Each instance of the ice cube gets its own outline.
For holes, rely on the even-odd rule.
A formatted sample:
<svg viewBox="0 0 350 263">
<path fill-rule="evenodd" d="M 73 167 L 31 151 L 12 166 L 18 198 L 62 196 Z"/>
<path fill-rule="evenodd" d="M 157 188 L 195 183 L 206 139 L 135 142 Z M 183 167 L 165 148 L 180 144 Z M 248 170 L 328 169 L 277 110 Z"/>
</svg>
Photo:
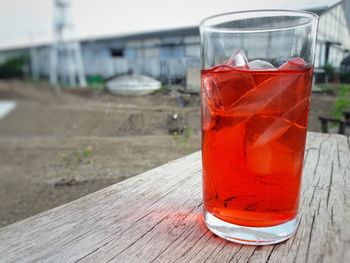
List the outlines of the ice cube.
<svg viewBox="0 0 350 263">
<path fill-rule="evenodd" d="M 233 104 L 249 91 L 255 87 L 254 81 L 251 75 L 242 74 L 235 72 L 231 67 L 231 70 L 227 70 L 228 66 L 220 66 L 212 72 L 208 72 L 202 73 L 202 87 L 208 101 L 208 105 L 213 113 L 221 115 L 225 115 L 229 110 Z"/>
<path fill-rule="evenodd" d="M 240 49 L 237 49 L 230 58 L 224 62 L 224 65 L 228 65 L 226 66 L 242 69 L 249 69 L 248 64 L 248 60 L 246 55 L 244 51 Z"/>
<path fill-rule="evenodd" d="M 294 125 L 291 125 L 279 138 L 272 143 L 256 146 L 258 145 L 248 146 L 246 151 L 248 172 L 252 173 L 258 178 L 262 179 L 266 176 L 271 176 L 270 179 L 267 177 L 265 181 L 287 188 L 291 186 L 299 184 L 300 174 L 302 166 L 304 147 L 304 140 L 300 138 L 305 138 L 306 129 L 301 129 Z M 288 185 L 278 183 L 278 182 L 283 183 L 284 179 L 282 179 L 285 175 L 288 180 Z M 279 176 L 273 180 L 275 175 Z"/>
<path fill-rule="evenodd" d="M 212 184 L 216 186 L 217 193 L 221 198 L 226 199 L 232 196 L 232 193 L 236 193 L 239 188 L 238 184 L 243 181 L 246 186 L 249 182 L 246 175 L 245 152 L 244 147 L 245 126 L 241 124 L 234 127 L 224 124 L 215 132 L 211 132 L 205 133 L 202 146 L 204 164 L 206 164 L 205 170 L 207 170 L 208 174 L 214 174 L 215 176 L 211 178 L 212 180 Z M 216 148 L 216 151 L 212 150 Z"/>
<path fill-rule="evenodd" d="M 261 174 L 260 181 L 266 176 L 281 175 L 283 174 L 296 175 L 299 166 L 300 160 L 300 156 L 299 152 L 303 149 L 304 140 L 299 139 L 305 137 L 306 128 L 301 128 L 286 118 L 266 115 L 256 115 L 247 123 L 246 130 L 246 156 L 248 172 L 253 174 L 258 178 Z M 284 116 L 297 114 L 305 106 L 302 102 L 295 109 Z M 266 178 L 266 182 L 274 182 Z M 296 118 L 296 116 L 289 116 L 291 117 Z"/>
<path fill-rule="evenodd" d="M 219 88 L 214 77 L 210 74 L 207 74 L 202 76 L 202 80 L 203 90 L 204 94 L 208 101 L 208 105 L 211 111 L 213 112 L 222 110 L 223 106 L 223 99 Z"/>
<path fill-rule="evenodd" d="M 289 60 L 285 63 L 279 67 L 279 69 L 288 70 L 292 70 L 305 69 L 307 67 L 307 63 L 301 58 L 300 57 L 296 57 Z"/>
<path fill-rule="evenodd" d="M 307 96 L 293 107 L 286 112 L 280 117 L 275 119 L 265 130 L 265 131 L 260 134 L 254 143 L 254 147 L 258 147 L 266 144 L 272 140 L 277 138 L 281 136 L 291 127 L 296 124 L 299 127 L 302 128 L 306 128 L 296 123 L 300 117 L 304 114 L 305 116 L 305 110 L 307 110 L 309 103 L 309 97 Z"/>
<path fill-rule="evenodd" d="M 262 70 L 271 69 L 275 69 L 275 67 L 270 63 L 266 61 L 260 60 L 253 60 L 248 63 L 249 68 L 251 69 Z"/>
<path fill-rule="evenodd" d="M 282 96 L 288 95 L 291 90 L 294 90 L 294 84 L 298 79 L 291 77 L 288 75 L 281 74 L 276 76 L 275 76 L 268 79 L 247 92 L 242 96 L 230 107 L 230 111 L 235 112 L 239 112 L 249 117 L 256 113 L 265 109 L 270 105 L 274 106 L 272 105 Z M 280 84 L 283 83 L 283 85 Z"/>
<path fill-rule="evenodd" d="M 213 106 L 210 106 L 209 98 L 208 97 L 205 90 L 201 90 L 201 105 L 202 103 L 201 112 L 201 116 L 202 128 L 205 130 L 209 130 L 215 128 L 215 127 L 217 123 L 217 119 L 220 117 L 216 115 L 215 110 L 213 110 Z"/>
<path fill-rule="evenodd" d="M 264 181 L 270 186 L 268 190 L 273 192 L 277 190 L 276 180 L 281 180 L 281 176 L 286 175 L 290 176 L 294 172 L 295 159 L 293 154 L 285 151 L 279 147 L 280 145 L 269 144 L 259 147 L 246 147 L 246 160 L 248 173 L 253 174 L 257 180 L 259 180 L 262 185 Z M 277 175 L 280 176 L 274 179 L 273 176 L 275 176 Z M 281 186 L 277 187 L 280 188 Z"/>
</svg>

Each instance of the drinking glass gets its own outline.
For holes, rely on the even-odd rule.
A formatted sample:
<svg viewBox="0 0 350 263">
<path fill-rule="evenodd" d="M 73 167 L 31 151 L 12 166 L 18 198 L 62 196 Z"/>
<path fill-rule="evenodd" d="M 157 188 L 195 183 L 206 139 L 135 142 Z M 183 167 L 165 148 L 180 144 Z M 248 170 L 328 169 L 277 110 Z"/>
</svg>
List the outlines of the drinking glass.
<svg viewBox="0 0 350 263">
<path fill-rule="evenodd" d="M 260 245 L 278 243 L 291 237 L 298 226 L 298 211 L 304 152 L 309 111 L 318 16 L 312 13 L 283 10 L 260 10 L 230 13 L 207 18 L 200 24 L 202 70 L 201 75 L 201 111 L 204 219 L 207 226 L 212 232 L 221 237 L 238 243 Z"/>
</svg>

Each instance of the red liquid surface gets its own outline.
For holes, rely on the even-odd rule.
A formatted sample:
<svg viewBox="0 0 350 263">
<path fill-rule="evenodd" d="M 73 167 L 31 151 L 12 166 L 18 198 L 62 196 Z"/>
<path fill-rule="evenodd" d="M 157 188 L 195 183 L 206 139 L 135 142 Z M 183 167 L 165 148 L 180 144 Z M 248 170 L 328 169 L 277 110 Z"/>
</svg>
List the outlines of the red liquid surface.
<svg viewBox="0 0 350 263">
<path fill-rule="evenodd" d="M 312 67 L 293 67 L 293 60 L 284 67 L 273 70 L 260 70 L 238 69 L 222 65 L 202 71 L 202 147 L 203 169 L 203 187 L 204 203 L 206 210 L 222 220 L 235 224 L 247 226 L 271 226 L 281 224 L 294 218 L 297 214 L 308 116 L 312 78 Z"/>
</svg>

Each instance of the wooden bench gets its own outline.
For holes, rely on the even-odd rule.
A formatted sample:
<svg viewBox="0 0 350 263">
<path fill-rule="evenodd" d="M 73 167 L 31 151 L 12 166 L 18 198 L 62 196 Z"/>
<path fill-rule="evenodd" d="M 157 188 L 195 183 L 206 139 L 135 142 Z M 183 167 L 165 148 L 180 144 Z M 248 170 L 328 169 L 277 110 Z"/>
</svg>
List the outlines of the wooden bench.
<svg viewBox="0 0 350 263">
<path fill-rule="evenodd" d="M 320 120 L 321 124 L 321 129 L 323 133 L 328 133 L 329 131 L 329 125 L 330 123 L 336 125 L 338 128 L 337 133 L 340 134 L 346 134 L 346 127 L 349 126 L 350 126 L 350 111 L 343 111 L 343 119 L 339 119 L 335 118 L 320 116 L 317 118 Z"/>
<path fill-rule="evenodd" d="M 345 134 L 345 129 L 346 125 L 345 121 L 336 118 L 324 117 L 320 116 L 319 119 L 321 123 L 321 129 L 323 133 L 328 133 L 329 131 L 329 123 L 336 125 L 338 127 L 337 132 L 339 134 Z"/>
<path fill-rule="evenodd" d="M 202 207 L 201 198 L 201 156 L 199 152 L 174 161 L 64 205 L 0 229 L 0 262 L 248 262 L 350 262 L 350 157 L 349 140 L 346 136 L 313 133 L 309 133 L 305 158 L 302 194 L 300 209 L 300 223 L 295 236 L 280 244 L 260 247 L 254 246 L 245 246 L 228 242 L 217 237 L 206 229 L 201 214 Z"/>
<path fill-rule="evenodd" d="M 346 122 L 347 120 L 350 124 L 350 110 L 345 110 L 347 111 L 343 111 L 343 115 Z"/>
</svg>

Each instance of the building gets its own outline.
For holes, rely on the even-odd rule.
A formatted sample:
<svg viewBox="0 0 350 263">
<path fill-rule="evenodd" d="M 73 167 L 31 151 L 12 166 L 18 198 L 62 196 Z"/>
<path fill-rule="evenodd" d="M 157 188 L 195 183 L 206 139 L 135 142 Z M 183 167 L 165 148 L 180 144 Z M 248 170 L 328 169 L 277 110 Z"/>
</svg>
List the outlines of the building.
<svg viewBox="0 0 350 263">
<path fill-rule="evenodd" d="M 327 7 L 327 6 L 316 8 L 310 11 L 316 12 L 320 17 L 319 21 L 318 36 L 316 47 L 315 62 L 315 67 L 321 68 L 328 63 L 339 69 L 342 60 L 348 55 L 350 55 L 350 1 L 339 1 L 332 6 Z"/>
<path fill-rule="evenodd" d="M 186 75 L 189 69 L 200 67 L 200 56 L 198 23 L 190 26 L 134 34 L 82 39 L 81 42 L 85 71 L 87 75 L 99 75 L 105 78 L 132 71 L 136 73 L 148 75 L 167 83 L 184 83 Z M 319 0 L 307 5 L 294 8 L 315 12 L 320 16 L 315 61 L 315 67 L 321 69 L 326 64 L 332 64 L 337 70 L 340 66 L 341 62 L 349 54 L 350 48 L 350 0 Z M 46 45 L 36 46 L 37 65 L 41 76 L 49 76 L 47 64 L 50 58 L 50 46 Z M 9 57 L 30 52 L 28 46 L 18 49 L 0 50 L 0 63 Z"/>
</svg>

